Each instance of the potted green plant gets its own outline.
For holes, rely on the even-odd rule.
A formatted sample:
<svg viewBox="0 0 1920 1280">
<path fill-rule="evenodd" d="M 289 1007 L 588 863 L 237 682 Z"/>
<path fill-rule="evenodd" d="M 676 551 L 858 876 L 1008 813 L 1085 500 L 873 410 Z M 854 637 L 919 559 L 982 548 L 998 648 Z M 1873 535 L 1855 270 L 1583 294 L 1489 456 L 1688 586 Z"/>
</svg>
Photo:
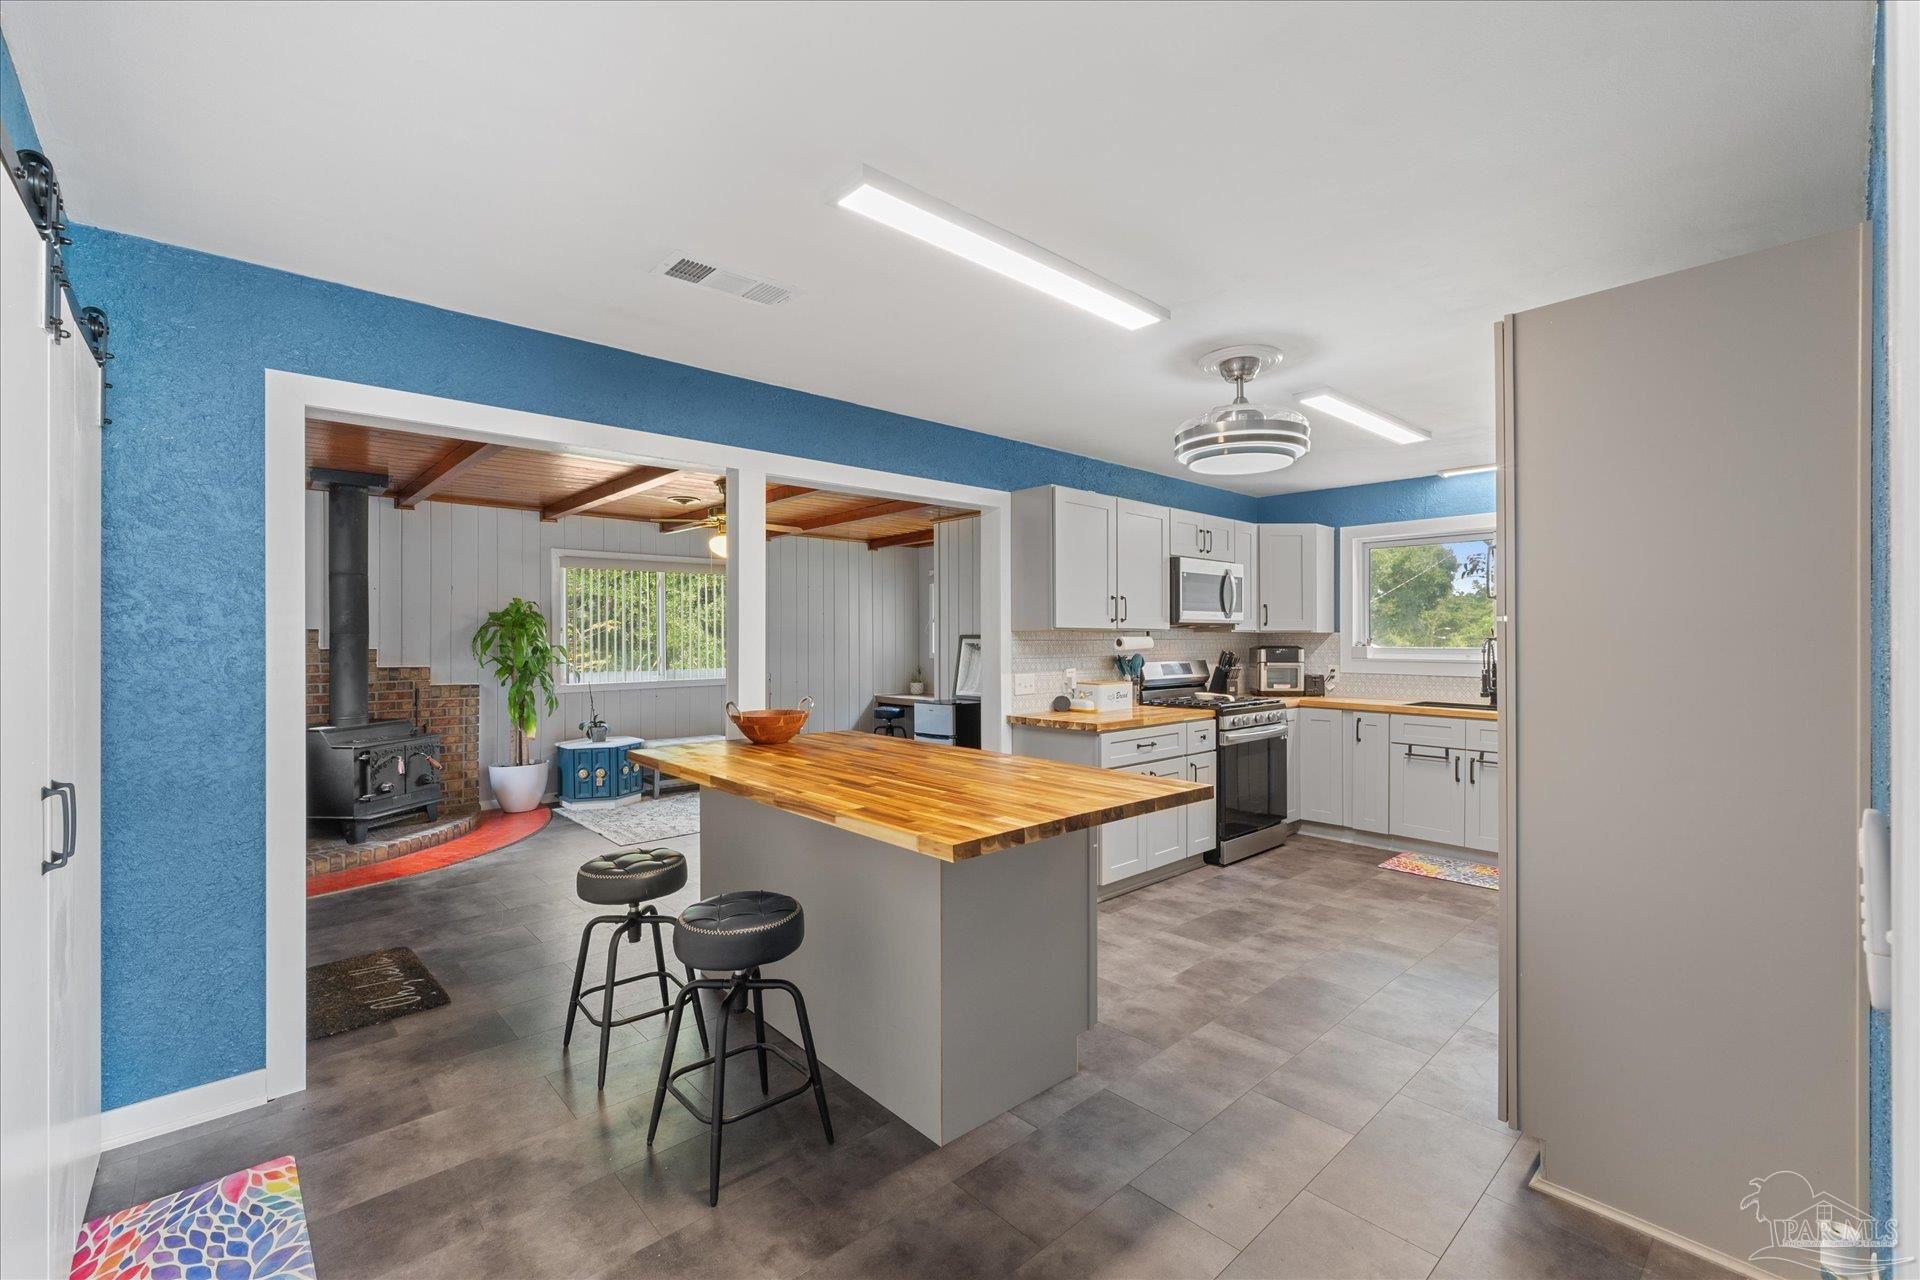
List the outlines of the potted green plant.
<svg viewBox="0 0 1920 1280">
<path fill-rule="evenodd" d="M 916 696 L 924 695 L 926 687 L 922 669 L 916 668 L 909 681 L 909 694 Z"/>
<path fill-rule="evenodd" d="M 489 778 L 495 798 L 504 812 L 524 812 L 538 807 L 544 795 L 550 765 L 546 760 L 531 761 L 542 707 L 551 714 L 559 705 L 554 685 L 554 668 L 563 656 L 561 649 L 552 643 L 547 619 L 536 604 L 517 597 L 487 617 L 473 635 L 471 649 L 477 663 L 494 674 L 506 691 L 507 716 L 514 732 L 515 764 L 489 766 Z"/>
</svg>

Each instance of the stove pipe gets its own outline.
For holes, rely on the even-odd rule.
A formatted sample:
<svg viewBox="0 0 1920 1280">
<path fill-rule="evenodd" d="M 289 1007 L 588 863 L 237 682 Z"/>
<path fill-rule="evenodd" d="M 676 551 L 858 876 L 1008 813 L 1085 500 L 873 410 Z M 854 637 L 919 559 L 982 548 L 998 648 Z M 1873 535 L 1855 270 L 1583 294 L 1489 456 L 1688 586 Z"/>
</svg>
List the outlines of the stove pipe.
<svg viewBox="0 0 1920 1280">
<path fill-rule="evenodd" d="M 314 470 L 313 481 L 327 484 L 328 591 L 327 602 L 330 657 L 330 721 L 335 727 L 360 727 L 369 721 L 369 683 L 368 488 L 387 488 L 386 475 Z"/>
</svg>

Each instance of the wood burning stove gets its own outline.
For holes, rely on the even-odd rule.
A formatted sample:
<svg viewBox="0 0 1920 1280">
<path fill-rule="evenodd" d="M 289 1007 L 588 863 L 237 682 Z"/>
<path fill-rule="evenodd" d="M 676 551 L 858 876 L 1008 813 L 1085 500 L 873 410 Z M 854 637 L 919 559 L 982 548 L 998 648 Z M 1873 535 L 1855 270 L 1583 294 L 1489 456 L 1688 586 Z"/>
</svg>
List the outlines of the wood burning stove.
<svg viewBox="0 0 1920 1280">
<path fill-rule="evenodd" d="M 417 729 L 410 720 L 369 720 L 368 550 L 368 493 L 388 488 L 387 475 L 314 468 L 309 475 L 328 492 L 328 617 L 330 660 L 329 724 L 307 729 L 309 819 L 340 822 L 346 839 L 356 844 L 366 840 L 371 828 L 423 811 L 429 820 L 437 818 L 441 793 L 441 736 Z"/>
</svg>

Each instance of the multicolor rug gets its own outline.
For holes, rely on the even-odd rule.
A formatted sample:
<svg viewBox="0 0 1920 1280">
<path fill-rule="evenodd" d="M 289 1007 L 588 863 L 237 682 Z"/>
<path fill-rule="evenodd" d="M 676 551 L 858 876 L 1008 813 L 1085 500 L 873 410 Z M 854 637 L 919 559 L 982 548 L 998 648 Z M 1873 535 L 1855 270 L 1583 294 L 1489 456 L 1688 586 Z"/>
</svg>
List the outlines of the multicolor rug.
<svg viewBox="0 0 1920 1280">
<path fill-rule="evenodd" d="M 315 1280 L 315 1268 L 294 1157 L 284 1156 L 211 1182 L 94 1219 L 81 1228 L 68 1280 Z"/>
<path fill-rule="evenodd" d="M 1497 867 L 1471 860 L 1442 855 L 1402 853 L 1378 865 L 1382 868 L 1420 876 L 1497 890 L 1499 886 L 1499 872 Z"/>
<path fill-rule="evenodd" d="M 546 827 L 553 810 L 544 807 L 516 814 L 487 811 L 476 830 L 443 844 L 349 870 L 308 876 L 306 892 L 308 898 L 351 889 L 454 865 L 506 847 Z"/>
<path fill-rule="evenodd" d="M 645 845 L 667 838 L 698 832 L 700 825 L 699 792 L 690 789 L 614 808 L 576 808 L 563 805 L 557 810 L 561 815 L 622 847 Z"/>
<path fill-rule="evenodd" d="M 410 948 L 393 948 L 310 967 L 307 972 L 307 1017 L 309 1042 L 385 1021 L 449 1004 L 451 998 Z"/>
</svg>

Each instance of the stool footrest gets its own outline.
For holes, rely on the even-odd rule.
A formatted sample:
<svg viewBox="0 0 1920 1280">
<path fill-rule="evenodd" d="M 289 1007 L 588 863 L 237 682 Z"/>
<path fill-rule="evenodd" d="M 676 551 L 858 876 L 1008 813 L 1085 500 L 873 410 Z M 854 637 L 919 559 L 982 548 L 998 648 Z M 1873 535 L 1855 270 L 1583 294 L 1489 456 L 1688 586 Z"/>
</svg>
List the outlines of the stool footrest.
<svg viewBox="0 0 1920 1280">
<path fill-rule="evenodd" d="M 779 1045 L 769 1042 L 753 1042 L 727 1051 L 727 1058 L 762 1049 L 778 1057 L 791 1068 L 802 1075 L 802 1082 L 787 1092 L 766 1099 L 737 1113 L 721 1116 L 721 1124 L 730 1124 L 749 1117 L 771 1107 L 801 1096 L 813 1088 L 815 1082 L 807 1067 Z M 675 1083 L 680 1077 L 696 1071 L 710 1069 L 715 1062 L 711 1056 L 677 1069 L 669 1075 L 666 1088 L 705 1127 L 713 1123 L 711 1114 L 703 1110 L 678 1089 Z"/>
<path fill-rule="evenodd" d="M 584 1002 L 591 996 L 604 991 L 608 985 L 604 982 L 581 990 L 574 1003 L 583 1017 L 594 1027 L 617 1027 L 672 1012 L 670 1004 L 604 1023 L 592 1011 Z M 683 987 L 686 983 L 680 976 L 670 971 L 655 970 L 618 979 L 612 985 L 617 987 L 645 980 L 655 980 L 664 977 Z"/>
</svg>

